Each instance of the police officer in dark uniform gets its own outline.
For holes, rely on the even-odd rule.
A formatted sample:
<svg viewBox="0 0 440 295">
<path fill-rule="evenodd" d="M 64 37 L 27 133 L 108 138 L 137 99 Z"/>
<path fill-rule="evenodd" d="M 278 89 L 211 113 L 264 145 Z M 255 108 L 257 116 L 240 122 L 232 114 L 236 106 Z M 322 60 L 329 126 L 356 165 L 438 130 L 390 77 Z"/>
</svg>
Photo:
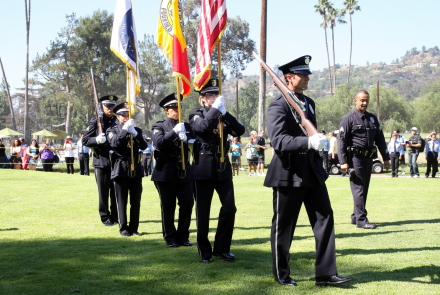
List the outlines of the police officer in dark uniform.
<svg viewBox="0 0 440 295">
<path fill-rule="evenodd" d="M 189 229 L 191 221 L 191 216 L 194 203 L 193 194 L 192 183 L 189 178 L 191 167 L 189 162 L 188 143 L 188 139 L 194 139 L 194 135 L 188 123 L 178 123 L 178 102 L 174 93 L 164 98 L 159 104 L 165 111 L 168 117 L 166 120 L 157 122 L 152 126 L 152 135 L 156 148 L 155 152 L 156 162 L 156 167 L 152 174 L 152 178 L 158 191 L 161 201 L 163 237 L 169 247 L 192 246 L 192 244 L 189 240 Z M 174 224 L 174 220 L 176 205 L 176 198 L 179 206 L 178 224 L 177 231 Z M 184 144 L 185 170 L 182 170 L 181 147 L 181 140 Z"/>
<path fill-rule="evenodd" d="M 118 213 L 120 228 L 120 234 L 127 237 L 133 235 L 138 236 L 142 235 L 138 232 L 142 186 L 142 179 L 144 175 L 141 163 L 141 155 L 138 149 L 145 149 L 147 145 L 142 135 L 142 130 L 134 125 L 133 119 L 129 119 L 129 110 L 126 102 L 115 106 L 114 111 L 119 122 L 120 123 L 108 129 L 106 133 L 111 149 L 111 158 L 112 166 L 111 177 L 113 181 L 118 208 Z M 127 212 L 128 195 L 130 191 L 130 221 L 128 225 Z M 133 146 L 130 146 L 130 133 L 133 137 Z M 131 171 L 131 164 L 133 160 L 135 170 Z M 130 156 L 133 152 L 133 157 Z"/>
<path fill-rule="evenodd" d="M 367 229 L 375 229 L 377 225 L 369 222 L 367 216 L 366 203 L 368 191 L 372 170 L 373 159 L 379 150 L 384 161 L 384 165 L 387 170 L 390 168 L 390 157 L 387 148 L 382 129 L 376 116 L 366 111 L 369 101 L 369 93 L 363 89 L 357 92 L 354 100 L 356 108 L 341 119 L 338 139 L 339 161 L 342 170 L 348 171 L 349 167 L 354 169 L 350 176 L 350 185 L 354 201 L 354 209 L 351 218 L 351 223 L 357 225 L 357 227 Z"/>
<path fill-rule="evenodd" d="M 296 282 L 291 278 L 289 265 L 290 251 L 293 235 L 302 203 L 304 203 L 314 234 L 316 243 L 316 252 L 315 273 L 316 285 L 329 285 L 347 282 L 350 278 L 337 275 L 333 213 L 325 182 L 328 176 L 321 163 L 319 152 L 324 146 L 326 137 L 319 133 L 307 138 L 299 126 L 300 117 L 283 96 L 279 95 L 270 103 L 267 113 L 267 127 L 272 146 L 275 152 L 268 169 L 264 184 L 264 186 L 273 188 L 273 215 L 271 232 L 272 264 L 273 274 L 276 281 L 282 285 L 297 286 Z M 316 126 L 315 104 L 313 100 L 303 94 L 308 87 L 310 71 L 309 64 L 311 58 L 308 54 L 278 68 L 283 72 L 288 88 L 296 93 L 297 98 L 304 103 L 304 111 L 308 119 Z"/>
<path fill-rule="evenodd" d="M 82 139 L 82 144 L 93 149 L 93 166 L 95 169 L 95 177 L 98 188 L 99 202 L 99 213 L 103 224 L 107 226 L 111 226 L 118 223 L 118 215 L 113 183 L 111 180 L 111 166 L 109 156 L 110 147 L 105 136 L 105 133 L 107 129 L 116 124 L 116 118 L 113 112 L 118 97 L 113 95 L 107 95 L 99 98 L 103 112 L 102 121 L 101 120 L 103 134 L 99 134 L 98 129 L 97 118 L 94 118 L 89 121 L 87 129 Z M 109 197 L 110 199 L 110 209 L 109 206 Z"/>
<path fill-rule="evenodd" d="M 234 261 L 235 257 L 230 251 L 232 236 L 234 227 L 236 208 L 235 204 L 231 165 L 227 154 L 229 150 L 227 138 L 228 134 L 234 137 L 242 136 L 246 129 L 226 110 L 223 97 L 219 95 L 218 81 L 212 78 L 199 92 L 199 101 L 203 107 L 193 109 L 189 116 L 189 121 L 197 140 L 200 144 L 196 146 L 195 159 L 195 165 L 192 166 L 190 178 L 194 181 L 194 194 L 196 202 L 197 230 L 197 240 L 198 250 L 203 262 L 208 263 L 212 262 L 212 255 L 217 256 L 227 261 Z M 208 238 L 211 203 L 214 191 L 218 193 L 221 204 L 215 240 L 213 249 Z M 221 116 L 223 125 L 224 169 L 219 165 L 220 156 L 219 120 Z"/>
</svg>

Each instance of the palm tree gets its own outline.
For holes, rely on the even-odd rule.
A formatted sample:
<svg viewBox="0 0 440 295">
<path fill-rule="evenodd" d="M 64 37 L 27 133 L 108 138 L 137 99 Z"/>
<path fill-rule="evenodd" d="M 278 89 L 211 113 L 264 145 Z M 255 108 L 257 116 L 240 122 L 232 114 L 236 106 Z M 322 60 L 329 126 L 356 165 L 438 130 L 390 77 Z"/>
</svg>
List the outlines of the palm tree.
<svg viewBox="0 0 440 295">
<path fill-rule="evenodd" d="M 333 73 L 334 85 L 335 90 L 336 88 L 336 76 L 335 55 L 335 50 L 334 33 L 334 29 L 336 25 L 336 23 L 342 23 L 340 24 L 347 23 L 340 17 L 342 16 L 340 10 L 334 8 L 330 6 L 328 9 L 328 15 L 329 15 L 328 19 L 329 25 L 332 31 L 332 37 L 333 57 L 333 69 L 334 75 Z"/>
<path fill-rule="evenodd" d="M 322 16 L 323 22 L 322 21 L 321 26 L 324 30 L 325 34 L 325 40 L 327 53 L 328 63 L 329 76 L 330 86 L 330 91 L 333 96 L 332 78 L 332 74 L 331 71 L 329 54 L 328 45 L 327 34 L 326 30 L 328 22 L 328 8 L 332 6 L 332 4 L 327 0 L 318 0 L 318 4 L 314 6 L 315 8 L 315 12 L 317 12 Z"/>
<path fill-rule="evenodd" d="M 342 4 L 346 6 L 345 7 L 342 11 L 341 13 L 344 15 L 348 12 L 350 16 L 350 39 L 351 37 L 350 44 L 350 49 L 349 66 L 347 82 L 349 85 L 350 81 L 351 66 L 352 50 L 352 15 L 355 11 L 359 10 L 360 11 L 361 9 L 356 0 L 347 0 Z"/>
</svg>

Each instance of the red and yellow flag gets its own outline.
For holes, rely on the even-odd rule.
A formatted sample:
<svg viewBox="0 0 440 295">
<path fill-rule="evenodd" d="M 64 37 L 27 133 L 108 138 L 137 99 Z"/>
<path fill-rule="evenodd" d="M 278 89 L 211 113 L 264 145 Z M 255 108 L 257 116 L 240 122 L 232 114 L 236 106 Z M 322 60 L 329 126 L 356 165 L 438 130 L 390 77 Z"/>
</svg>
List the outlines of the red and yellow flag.
<svg viewBox="0 0 440 295">
<path fill-rule="evenodd" d="M 172 64 L 173 76 L 179 78 L 180 84 L 181 94 L 185 97 L 189 95 L 191 91 L 190 78 L 190 74 L 187 51 L 186 40 L 183 33 L 183 24 L 181 4 L 179 0 L 161 0 L 159 16 L 159 21 L 157 43 L 158 45 L 163 51 Z"/>
</svg>

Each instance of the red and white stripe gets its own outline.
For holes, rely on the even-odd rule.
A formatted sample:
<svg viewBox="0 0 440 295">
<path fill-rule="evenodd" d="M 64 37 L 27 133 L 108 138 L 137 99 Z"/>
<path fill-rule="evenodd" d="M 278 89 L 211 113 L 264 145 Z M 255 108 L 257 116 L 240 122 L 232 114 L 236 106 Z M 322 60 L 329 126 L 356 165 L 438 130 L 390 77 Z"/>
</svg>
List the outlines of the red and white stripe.
<svg viewBox="0 0 440 295">
<path fill-rule="evenodd" d="M 194 84 L 197 90 L 200 90 L 207 82 L 210 78 L 211 62 L 211 55 L 213 50 L 218 43 L 226 27 L 227 19 L 226 0 L 202 0 L 201 5 L 201 15 L 198 33 L 198 41 L 196 65 L 196 75 L 194 80 Z"/>
</svg>

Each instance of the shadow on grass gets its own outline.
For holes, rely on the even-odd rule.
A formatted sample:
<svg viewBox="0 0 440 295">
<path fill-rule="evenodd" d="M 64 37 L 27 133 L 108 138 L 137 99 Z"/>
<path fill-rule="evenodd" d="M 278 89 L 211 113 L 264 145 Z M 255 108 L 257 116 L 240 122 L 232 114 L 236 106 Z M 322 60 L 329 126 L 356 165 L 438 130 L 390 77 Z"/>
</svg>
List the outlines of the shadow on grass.
<svg viewBox="0 0 440 295">
<path fill-rule="evenodd" d="M 414 224 L 433 223 L 440 223 L 440 219 L 426 219 L 424 220 L 406 220 L 390 222 L 382 222 L 377 224 L 380 226 L 391 226 L 398 225 L 410 224 Z"/>
<path fill-rule="evenodd" d="M 8 228 L 4 229 L 0 229 L 0 231 L 16 231 L 20 229 L 17 228 Z"/>
<path fill-rule="evenodd" d="M 430 266 L 408 267 L 391 271 L 373 272 L 364 272 L 358 273 L 353 275 L 353 279 L 355 279 L 357 283 L 361 284 L 363 283 L 372 282 L 371 278 L 376 277 L 381 278 L 376 281 L 386 280 L 391 281 L 409 282 L 425 284 L 433 284 L 437 285 L 440 284 L 440 266 L 430 264 Z"/>
</svg>

